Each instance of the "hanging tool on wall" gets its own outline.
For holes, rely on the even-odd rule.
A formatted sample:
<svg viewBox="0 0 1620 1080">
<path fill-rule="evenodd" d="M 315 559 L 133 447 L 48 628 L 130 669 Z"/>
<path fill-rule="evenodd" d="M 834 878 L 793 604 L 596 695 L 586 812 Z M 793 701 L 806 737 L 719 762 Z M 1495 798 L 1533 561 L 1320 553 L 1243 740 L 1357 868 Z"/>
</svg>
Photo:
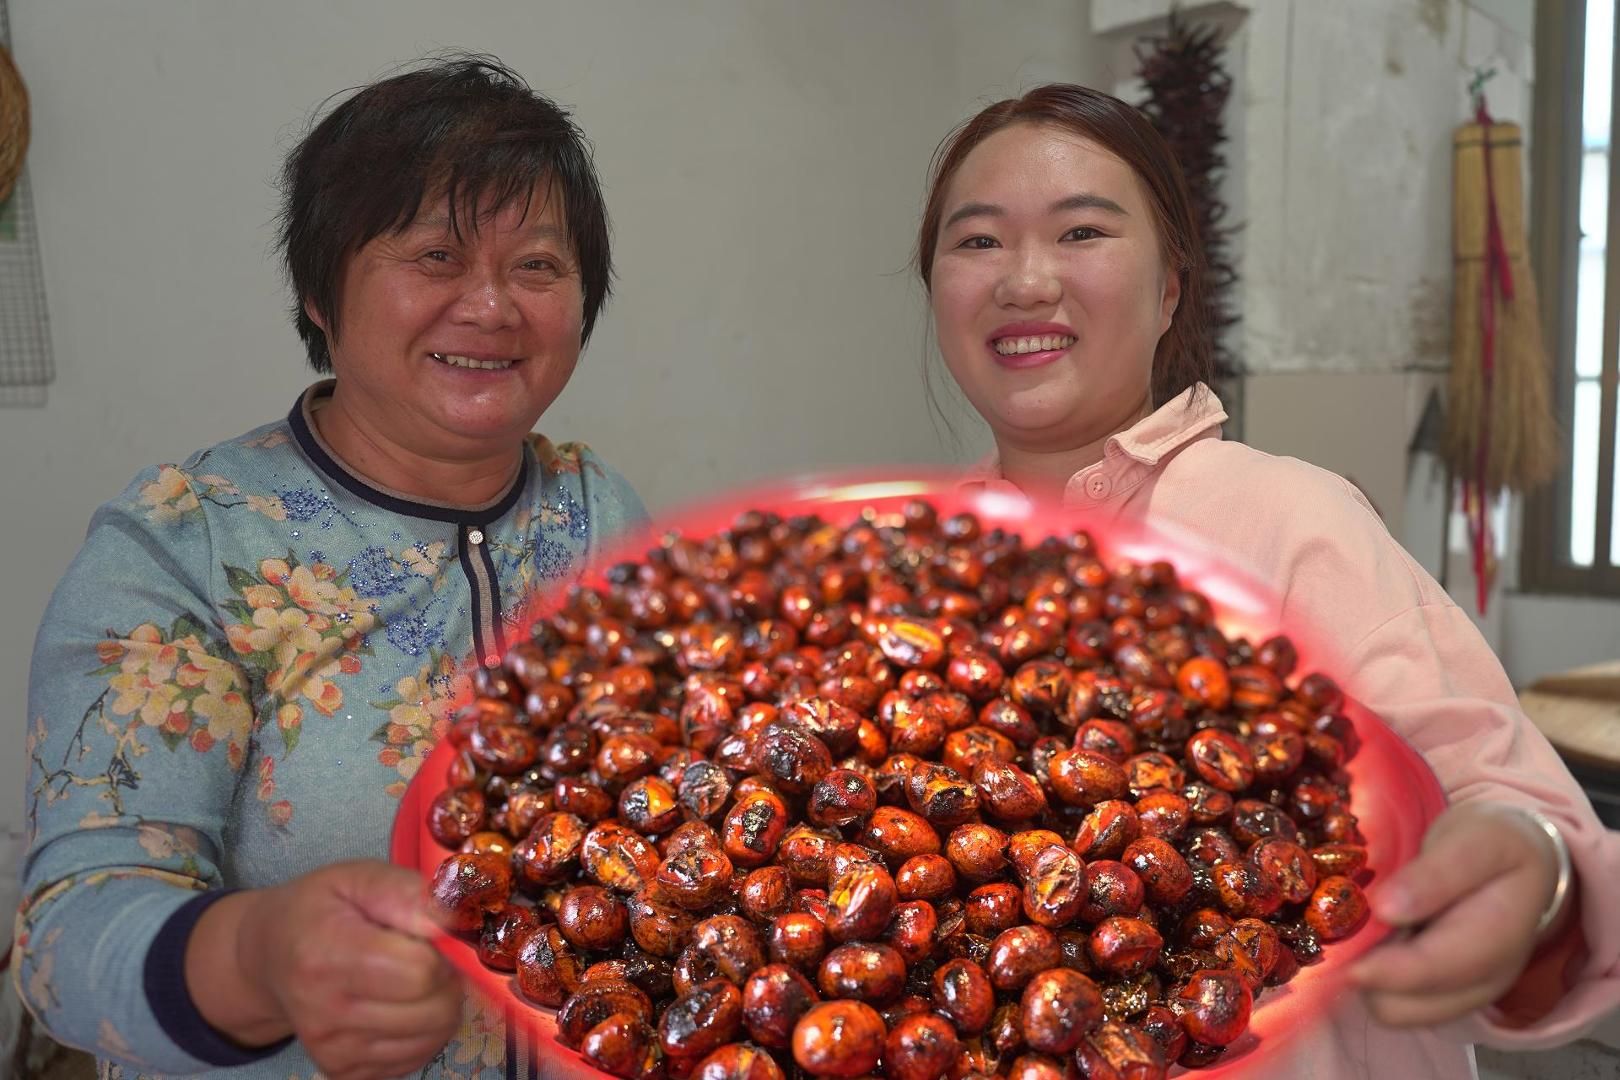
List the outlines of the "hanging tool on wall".
<svg viewBox="0 0 1620 1080">
<path fill-rule="evenodd" d="M 1522 174 L 1522 131 L 1517 124 L 1496 121 L 1489 112 L 1483 88 L 1495 71 L 1476 71 L 1469 86 L 1475 116 L 1454 134 L 1454 326 L 1445 447 L 1447 464 L 1459 481 L 1460 502 L 1467 520 L 1478 611 L 1484 615 L 1497 564 L 1489 515 L 1503 489 L 1524 492 L 1552 478 L 1559 454 L 1548 366 L 1526 240 Z"/>
<path fill-rule="evenodd" d="M 21 172 L 29 140 L 29 105 L 27 91 L 20 74 L 4 46 L 0 43 L 0 205 L 5 202 Z"/>
</svg>

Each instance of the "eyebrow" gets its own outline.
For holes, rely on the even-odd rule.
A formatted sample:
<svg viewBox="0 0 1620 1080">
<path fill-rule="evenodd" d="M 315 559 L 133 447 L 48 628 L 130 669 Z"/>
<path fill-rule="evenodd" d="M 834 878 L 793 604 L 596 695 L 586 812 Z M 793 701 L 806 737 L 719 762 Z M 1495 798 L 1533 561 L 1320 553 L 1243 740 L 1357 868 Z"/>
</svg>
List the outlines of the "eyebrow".
<svg viewBox="0 0 1620 1080">
<path fill-rule="evenodd" d="M 1050 214 L 1091 209 L 1122 217 L 1129 217 L 1128 213 L 1120 204 L 1106 197 L 1092 193 L 1077 193 L 1054 202 L 1049 208 Z M 974 217 L 1004 217 L 1007 211 L 999 205 L 975 202 L 965 204 L 952 213 L 944 223 L 943 227 L 947 228 L 962 220 Z"/>
<path fill-rule="evenodd" d="M 426 214 L 418 217 L 408 223 L 402 231 L 421 230 L 437 232 L 448 232 L 450 223 L 447 216 L 440 214 Z M 559 240 L 566 239 L 566 231 L 554 224 L 542 224 L 536 223 L 523 230 L 523 235 L 530 238 Z"/>
</svg>

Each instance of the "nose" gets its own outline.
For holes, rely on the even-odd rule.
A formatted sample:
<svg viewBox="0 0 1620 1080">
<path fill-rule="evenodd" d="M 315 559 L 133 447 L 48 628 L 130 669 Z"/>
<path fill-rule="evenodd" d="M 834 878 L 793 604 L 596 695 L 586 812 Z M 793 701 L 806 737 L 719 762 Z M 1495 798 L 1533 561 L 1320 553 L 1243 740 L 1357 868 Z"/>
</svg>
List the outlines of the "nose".
<svg viewBox="0 0 1620 1080">
<path fill-rule="evenodd" d="M 496 331 L 513 327 L 519 320 L 519 310 L 510 293 L 509 283 L 498 273 L 486 272 L 468 276 L 465 289 L 455 303 L 452 313 L 453 321 L 485 331 Z"/>
<path fill-rule="evenodd" d="M 1054 305 L 1061 299 L 1062 290 L 1059 278 L 1049 260 L 1040 251 L 1024 250 L 1008 265 L 1006 273 L 996 284 L 994 299 L 1001 306 L 1024 309 Z"/>
</svg>

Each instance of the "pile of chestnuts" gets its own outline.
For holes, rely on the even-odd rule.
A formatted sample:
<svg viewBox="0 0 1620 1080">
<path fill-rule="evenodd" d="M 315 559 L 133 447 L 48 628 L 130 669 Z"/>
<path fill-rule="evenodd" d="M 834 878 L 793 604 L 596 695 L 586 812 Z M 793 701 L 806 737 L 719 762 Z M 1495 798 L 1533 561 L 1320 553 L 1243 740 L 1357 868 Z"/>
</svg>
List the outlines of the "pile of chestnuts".
<svg viewBox="0 0 1620 1080">
<path fill-rule="evenodd" d="M 1322 674 L 1297 675 L 1295 647 L 1282 635 L 1256 643 L 1223 635 L 1207 597 L 1181 584 L 1169 562 L 1113 562 L 1083 530 L 1030 543 L 964 512 L 944 518 L 920 499 L 889 515 L 867 511 L 848 524 L 748 511 L 716 536 L 669 536 L 640 561 L 613 566 L 598 587 L 580 587 L 475 682 L 478 696 L 455 715 L 448 785 L 430 802 L 428 829 L 452 853 L 436 871 L 432 893 L 446 920 L 531 1003 L 556 1009 L 557 1039 L 609 1075 L 640 1080 L 770 1080 L 793 1077 L 1147 1080 L 1214 1062 L 1246 1031 L 1255 999 L 1363 924 L 1365 851 L 1341 767 L 1356 745 L 1337 684 Z"/>
</svg>

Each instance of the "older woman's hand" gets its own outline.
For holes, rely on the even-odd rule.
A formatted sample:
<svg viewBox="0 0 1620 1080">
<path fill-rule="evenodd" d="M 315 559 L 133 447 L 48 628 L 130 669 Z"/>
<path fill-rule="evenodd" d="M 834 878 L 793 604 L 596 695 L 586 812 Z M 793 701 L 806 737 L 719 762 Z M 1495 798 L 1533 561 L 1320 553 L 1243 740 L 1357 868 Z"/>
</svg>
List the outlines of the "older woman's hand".
<svg viewBox="0 0 1620 1080">
<path fill-rule="evenodd" d="M 1535 947 L 1537 921 L 1554 895 L 1558 874 L 1558 857 L 1548 837 L 1529 819 L 1498 807 L 1467 803 L 1447 810 L 1429 829 L 1421 854 L 1371 894 L 1374 912 L 1391 926 L 1416 928 L 1411 937 L 1380 945 L 1352 969 L 1352 977 L 1365 994 L 1369 1010 L 1382 1023 L 1397 1027 L 1430 1026 L 1454 1020 L 1502 998 L 1521 976 Z"/>
<path fill-rule="evenodd" d="M 428 913 L 423 887 L 416 874 L 378 862 L 349 862 L 322 868 L 280 886 L 230 896 L 213 905 L 199 921 L 187 951 L 187 980 L 200 1012 L 217 1028 L 246 1045 L 264 1045 L 294 1034 L 328 1080 L 369 1080 L 415 1072 L 435 1056 L 458 1029 L 464 997 L 461 982 L 430 941 L 438 930 Z"/>
</svg>

